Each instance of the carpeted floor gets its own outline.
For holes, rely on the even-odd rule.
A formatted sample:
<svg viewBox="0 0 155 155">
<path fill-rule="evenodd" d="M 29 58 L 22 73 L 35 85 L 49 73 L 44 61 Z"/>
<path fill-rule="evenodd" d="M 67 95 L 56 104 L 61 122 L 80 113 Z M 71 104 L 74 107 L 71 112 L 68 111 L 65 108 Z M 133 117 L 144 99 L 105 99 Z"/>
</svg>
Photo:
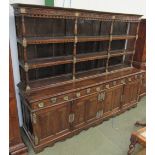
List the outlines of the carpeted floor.
<svg viewBox="0 0 155 155">
<path fill-rule="evenodd" d="M 139 129 L 139 128 L 134 126 L 134 124 L 137 120 L 141 121 L 145 121 L 146 117 L 146 103 L 145 98 L 146 97 L 142 98 L 137 107 L 130 110 L 120 115 L 110 119 L 95 127 L 91 128 L 86 131 L 82 131 L 80 134 L 66 140 L 65 141 L 56 143 L 53 147 L 49 147 L 45 149 L 40 153 L 37 154 L 40 155 L 127 155 L 128 148 L 130 141 L 130 136 L 132 131 Z M 24 134 L 24 140 L 25 142 L 28 146 L 29 155 L 33 155 L 36 153 L 34 153 L 28 140 Z M 141 146 L 137 145 L 134 155 L 138 153 L 142 150 Z"/>
</svg>

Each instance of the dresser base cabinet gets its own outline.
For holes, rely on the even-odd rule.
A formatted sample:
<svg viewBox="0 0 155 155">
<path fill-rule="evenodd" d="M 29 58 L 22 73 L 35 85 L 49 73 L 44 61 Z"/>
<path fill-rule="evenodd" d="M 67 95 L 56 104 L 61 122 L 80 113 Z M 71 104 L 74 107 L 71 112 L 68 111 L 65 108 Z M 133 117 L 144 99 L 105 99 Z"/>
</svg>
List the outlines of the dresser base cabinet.
<svg viewBox="0 0 155 155">
<path fill-rule="evenodd" d="M 87 85 L 87 82 L 85 80 L 80 82 L 77 89 L 70 89 L 70 92 L 63 92 L 60 88 L 58 94 L 59 95 L 50 96 L 45 99 L 41 99 L 42 94 L 40 94 L 40 98 L 34 94 L 26 96 L 25 94 L 20 94 L 21 98 L 24 124 L 23 127 L 31 142 L 36 153 L 42 151 L 45 147 L 53 145 L 56 142 L 61 141 L 78 133 L 90 127 L 95 126 L 110 118 L 120 114 L 129 109 L 136 106 L 138 101 L 141 90 L 141 84 L 143 79 L 145 75 L 145 71 L 139 71 L 132 69 L 137 72 L 132 72 L 132 74 L 124 73 L 124 76 L 117 78 L 111 78 L 110 74 L 109 77 L 105 76 L 100 77 L 100 79 L 104 79 L 105 77 L 110 80 L 97 81 L 94 85 Z M 114 77 L 118 74 L 122 74 L 124 72 L 117 72 L 112 75 Z M 73 84 L 68 84 L 64 86 L 68 87 Z M 43 93 L 47 93 L 45 89 Z M 94 78 L 93 81 L 97 80 Z M 50 91 L 50 87 L 48 91 Z M 38 98 L 36 101 L 36 97 Z M 39 94 L 39 92 L 36 93 Z"/>
</svg>

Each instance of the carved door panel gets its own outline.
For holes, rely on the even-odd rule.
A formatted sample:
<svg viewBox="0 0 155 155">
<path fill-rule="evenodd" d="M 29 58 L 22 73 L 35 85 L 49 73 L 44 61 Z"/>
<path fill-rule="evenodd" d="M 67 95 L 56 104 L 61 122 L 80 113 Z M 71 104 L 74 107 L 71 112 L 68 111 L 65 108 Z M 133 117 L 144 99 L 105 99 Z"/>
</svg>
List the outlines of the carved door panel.
<svg viewBox="0 0 155 155">
<path fill-rule="evenodd" d="M 99 109 L 98 104 L 98 95 L 96 94 L 94 95 L 92 95 L 88 97 L 85 101 L 86 107 L 86 118 L 87 122 L 91 122 L 98 118 L 97 114 L 99 113 L 97 113 Z"/>
<path fill-rule="evenodd" d="M 86 101 L 85 103 L 86 98 L 81 98 L 83 99 L 78 99 L 73 103 L 72 110 L 73 114 L 74 112 L 74 117 L 73 126 L 74 128 L 78 128 L 85 124 L 86 122 Z"/>
<path fill-rule="evenodd" d="M 121 99 L 123 91 L 123 85 L 118 85 L 120 86 L 116 86 L 112 88 L 106 90 L 105 93 L 105 98 L 102 103 L 103 115 L 104 118 L 107 115 L 112 115 L 113 113 L 114 112 L 120 110 L 121 106 Z"/>
<path fill-rule="evenodd" d="M 74 114 L 74 120 L 73 124 L 74 128 L 78 128 L 83 125 L 84 125 L 89 122 L 94 121 L 96 119 L 96 115 L 98 110 L 97 94 L 89 96 L 79 99 L 77 99 L 74 103 L 72 109 L 74 110 L 72 110 Z"/>
<path fill-rule="evenodd" d="M 35 144 L 37 145 L 39 143 L 47 141 L 49 139 L 53 138 L 53 139 L 69 132 L 70 128 L 69 118 L 70 110 L 70 103 L 66 102 L 66 103 L 59 105 L 54 106 L 47 109 L 39 110 L 41 111 L 36 112 L 35 129 Z"/>
<path fill-rule="evenodd" d="M 140 80 L 136 80 L 131 82 L 130 82 L 124 85 L 124 89 L 123 102 L 123 107 L 128 107 L 135 104 L 137 101 L 139 94 L 139 90 L 141 81 Z"/>
</svg>

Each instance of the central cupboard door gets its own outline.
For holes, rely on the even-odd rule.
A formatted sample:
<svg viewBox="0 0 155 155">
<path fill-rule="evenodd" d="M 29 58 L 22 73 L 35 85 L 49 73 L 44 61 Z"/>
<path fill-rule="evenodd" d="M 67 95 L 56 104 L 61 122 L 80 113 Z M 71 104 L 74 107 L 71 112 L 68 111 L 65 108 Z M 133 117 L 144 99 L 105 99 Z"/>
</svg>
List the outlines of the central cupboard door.
<svg viewBox="0 0 155 155">
<path fill-rule="evenodd" d="M 119 111 L 121 107 L 121 102 L 122 102 L 121 100 L 123 92 L 123 85 L 117 85 L 119 86 L 115 86 L 111 88 L 105 90 L 105 98 L 101 104 L 101 108 L 103 109 L 103 117 L 110 116 L 108 115 L 113 115 L 114 113 Z"/>
<path fill-rule="evenodd" d="M 96 120 L 96 116 L 98 109 L 98 105 L 97 94 L 95 94 L 82 98 L 75 100 L 75 101 L 73 105 L 72 110 L 74 114 L 74 118 L 73 127 L 75 128 L 79 128 L 86 124 L 95 120 Z"/>
<path fill-rule="evenodd" d="M 35 128 L 36 132 L 35 132 L 38 139 L 39 143 L 44 142 L 45 142 L 48 140 L 58 138 L 63 135 L 68 133 L 70 129 L 69 119 L 70 109 L 70 102 L 67 102 L 60 105 L 58 105 L 41 110 L 35 113 L 36 115 L 36 121 Z"/>
</svg>

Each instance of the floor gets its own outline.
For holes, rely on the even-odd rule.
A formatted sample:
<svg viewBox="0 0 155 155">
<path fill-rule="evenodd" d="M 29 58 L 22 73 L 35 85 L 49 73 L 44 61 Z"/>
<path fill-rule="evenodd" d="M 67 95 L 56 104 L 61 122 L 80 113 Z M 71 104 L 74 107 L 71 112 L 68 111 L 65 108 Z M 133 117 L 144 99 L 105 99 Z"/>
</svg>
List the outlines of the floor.
<svg viewBox="0 0 155 155">
<path fill-rule="evenodd" d="M 86 131 L 82 131 L 80 134 L 66 140 L 65 141 L 56 143 L 53 147 L 49 147 L 43 150 L 45 151 L 42 152 L 37 154 L 40 155 L 127 155 L 127 152 L 130 141 L 130 136 L 132 131 L 139 129 L 139 128 L 134 126 L 134 124 L 137 120 L 141 121 L 145 121 L 146 117 L 146 102 L 145 98 L 146 97 L 142 98 L 137 107 L 130 110 L 120 115 L 110 119 L 109 120 L 104 122 L 100 125 L 91 128 Z M 32 149 L 30 144 L 27 138 L 25 136 L 24 140 L 27 145 L 28 145 L 29 155 L 33 155 L 35 154 Z M 134 155 L 135 155 L 141 151 L 143 150 L 139 144 L 136 148 Z"/>
</svg>

